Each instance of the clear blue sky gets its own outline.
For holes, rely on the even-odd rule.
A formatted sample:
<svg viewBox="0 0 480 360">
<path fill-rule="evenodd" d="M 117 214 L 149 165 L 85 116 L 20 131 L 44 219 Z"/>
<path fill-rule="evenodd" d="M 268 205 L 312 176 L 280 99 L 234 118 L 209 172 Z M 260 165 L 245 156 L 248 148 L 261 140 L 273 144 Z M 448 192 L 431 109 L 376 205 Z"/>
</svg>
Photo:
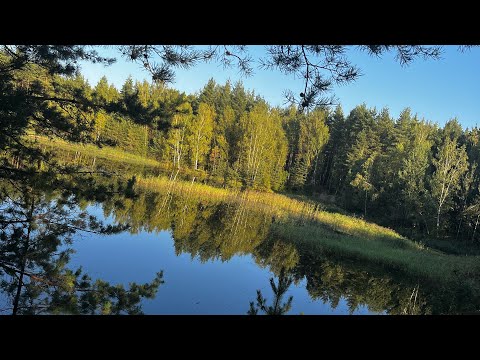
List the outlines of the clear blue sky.
<svg viewBox="0 0 480 360">
<path fill-rule="evenodd" d="M 364 102 L 370 107 L 382 108 L 388 107 L 392 116 L 397 117 L 403 108 L 409 107 L 422 118 L 442 124 L 455 116 L 465 128 L 480 124 L 480 48 L 474 48 L 463 53 L 459 52 L 456 46 L 445 46 L 441 60 L 427 60 L 419 59 L 407 67 L 403 67 L 393 59 L 393 54 L 385 54 L 380 58 L 372 57 L 353 48 L 349 51 L 349 56 L 353 63 L 359 66 L 363 74 L 356 82 L 337 87 L 334 91 L 346 114 L 354 107 Z M 252 89 L 267 100 L 272 106 L 284 104 L 283 90 L 290 89 L 299 94 L 302 88 L 302 81 L 291 76 L 286 76 L 277 71 L 254 69 L 254 75 L 246 78 L 239 75 L 236 68 L 224 69 L 220 63 L 206 63 L 187 70 L 176 70 L 176 82 L 170 86 L 187 93 L 199 92 L 211 77 L 223 85 L 228 78 L 234 83 L 238 80 L 243 81 L 245 88 Z M 119 89 L 129 75 L 138 80 L 149 79 L 149 75 L 139 65 L 124 61 L 114 50 L 100 50 L 102 54 L 115 56 L 118 60 L 114 65 L 107 67 L 91 64 L 83 64 L 82 73 L 93 86 L 104 75 Z M 248 46 L 254 59 L 264 54 L 264 46 Z"/>
</svg>

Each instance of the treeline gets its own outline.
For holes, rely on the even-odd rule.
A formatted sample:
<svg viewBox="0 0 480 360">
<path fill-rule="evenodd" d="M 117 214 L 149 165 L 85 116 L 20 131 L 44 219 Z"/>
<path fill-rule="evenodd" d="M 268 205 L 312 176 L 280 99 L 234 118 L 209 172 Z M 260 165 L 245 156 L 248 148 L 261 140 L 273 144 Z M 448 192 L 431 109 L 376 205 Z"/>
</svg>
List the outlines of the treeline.
<svg viewBox="0 0 480 360">
<path fill-rule="evenodd" d="M 82 96 L 96 104 L 88 115 L 91 125 L 85 132 L 91 140 L 115 146 L 128 151 L 161 160 L 175 168 L 186 168 L 228 186 L 279 191 L 284 189 L 312 194 L 327 193 L 335 196 L 336 203 L 348 210 L 394 228 L 410 236 L 445 238 L 473 243 L 478 239 L 480 214 L 479 129 L 463 129 L 456 119 L 451 120 L 442 128 L 436 124 L 419 118 L 408 109 L 403 110 L 398 119 L 391 118 L 387 108 L 380 111 L 359 105 L 346 116 L 340 106 L 335 109 L 318 108 L 308 113 L 299 112 L 294 108 L 273 108 L 252 91 L 245 90 L 241 83 L 220 85 L 210 80 L 198 94 L 188 95 L 162 85 L 134 81 L 129 77 L 119 91 L 104 77 L 92 88 L 81 76 L 71 79 L 63 79 L 63 87 L 82 89 Z"/>
</svg>

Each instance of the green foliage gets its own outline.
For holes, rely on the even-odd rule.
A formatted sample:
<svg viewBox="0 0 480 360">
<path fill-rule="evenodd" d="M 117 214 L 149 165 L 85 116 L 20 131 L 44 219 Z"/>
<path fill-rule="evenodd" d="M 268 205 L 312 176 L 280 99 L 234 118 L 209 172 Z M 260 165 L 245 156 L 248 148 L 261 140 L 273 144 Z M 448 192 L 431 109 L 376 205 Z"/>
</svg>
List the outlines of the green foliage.
<svg viewBox="0 0 480 360">
<path fill-rule="evenodd" d="M 426 241 L 453 252 L 471 251 L 478 242 L 480 211 L 480 149 L 478 128 L 464 131 L 456 119 L 447 122 L 443 128 L 412 115 L 406 108 L 395 121 L 385 109 L 379 112 L 364 105 L 355 107 L 346 118 L 339 106 L 332 114 L 321 106 L 306 114 L 298 109 L 311 109 L 322 92 L 328 90 L 331 82 L 356 78 L 355 69 L 342 60 L 343 47 L 293 46 L 270 47 L 271 66 L 305 75 L 306 89 L 302 94 L 299 108 L 271 109 L 261 97 L 245 90 L 241 83 L 220 85 L 211 80 L 198 95 L 186 95 L 167 87 L 164 82 L 135 82 L 129 77 L 119 91 L 104 77 L 92 88 L 77 70 L 79 61 L 112 63 L 87 46 L 63 45 L 3 45 L 0 50 L 0 179 L 2 183 L 0 200 L 14 199 L 0 215 L 1 233 L 1 269 L 14 280 L 1 283 L 2 289 L 13 295 L 13 312 L 88 313 L 137 313 L 140 298 L 152 296 L 161 282 L 161 273 L 148 285 L 115 286 L 66 268 L 70 251 L 64 250 L 74 232 L 88 230 L 106 234 L 122 228 L 104 227 L 84 212 L 89 200 L 95 198 L 104 200 L 115 193 L 110 187 L 82 175 L 94 170 L 97 159 L 115 158 L 122 171 L 160 165 L 178 172 L 189 173 L 200 181 L 217 181 L 228 187 L 279 191 L 285 187 L 314 194 L 327 193 L 342 207 Z M 476 264 L 445 256 L 444 268 L 438 267 L 433 255 L 413 252 L 422 247 L 391 231 L 354 218 L 323 212 L 314 207 L 287 201 L 283 198 L 271 198 L 267 195 L 253 195 L 260 207 L 279 206 L 281 216 L 291 211 L 294 224 L 291 238 L 322 239 L 324 246 L 420 274 L 422 265 L 434 274 L 469 274 Z M 256 239 L 267 236 L 257 227 L 266 217 L 245 213 L 248 195 L 238 207 L 221 210 L 210 208 L 200 212 L 192 201 L 179 201 L 175 216 L 182 221 L 174 227 L 179 250 L 204 252 L 204 258 L 223 250 L 221 256 L 230 257 L 238 250 L 233 244 L 223 245 L 200 226 L 194 226 L 198 217 L 213 222 L 223 217 L 233 219 L 232 224 L 224 224 L 225 233 L 237 235 L 243 250 L 259 245 Z M 122 54 L 141 62 L 154 73 L 155 80 L 170 80 L 173 74 L 168 66 L 187 65 L 216 53 L 191 51 L 187 48 L 123 46 Z M 66 195 L 65 184 L 54 175 L 77 173 L 79 182 L 92 187 L 78 203 L 60 196 L 52 203 L 53 195 L 35 192 L 35 188 L 50 181 Z M 302 261 L 297 249 L 287 246 L 273 245 L 265 259 L 275 272 L 285 263 L 292 270 Z M 131 205 L 131 219 L 136 223 L 149 214 L 145 207 L 146 198 L 135 198 L 133 180 L 126 186 L 123 212 Z M 436 56 L 436 48 L 398 46 L 401 62 L 407 63 L 420 54 Z M 349 66 L 333 71 L 331 80 L 322 78 L 321 65 L 307 61 L 312 55 L 325 61 L 324 65 L 345 64 Z M 58 162 L 58 151 L 75 150 L 73 164 Z M 152 51 L 161 57 L 164 67 L 154 67 L 149 61 Z M 342 280 L 342 272 L 329 267 L 324 276 Z M 260 292 L 257 298 L 257 307 L 270 312 Z M 390 47 L 369 46 L 374 55 L 387 51 Z M 321 231 L 320 227 L 349 236 L 337 238 Z M 202 244 L 191 244 L 190 226 Z M 362 300 L 349 297 L 352 309 Z M 168 220 L 156 218 L 157 223 L 167 227 Z M 79 145 L 91 142 L 104 148 Z M 330 52 L 330 57 L 322 58 L 323 51 Z M 168 205 L 171 196 L 161 202 Z M 290 232 L 284 223 L 282 232 Z M 50 150 L 56 148 L 57 159 Z M 429 230 L 436 226 L 435 234 Z"/>
<path fill-rule="evenodd" d="M 26 273 L 18 313 L 113 313 L 139 313 L 138 300 L 152 296 L 154 288 L 161 279 L 160 274 L 149 284 L 125 287 L 84 276 L 82 270 L 68 270 L 68 254 L 61 256 L 56 244 L 59 238 L 64 245 L 66 239 L 62 235 L 66 225 L 108 234 L 126 228 L 108 229 L 70 205 L 80 204 L 84 208 L 93 203 L 102 206 L 105 217 L 111 217 L 115 224 L 129 224 L 129 232 L 171 230 L 177 254 L 185 253 L 202 261 L 217 259 L 227 261 L 236 255 L 251 254 L 256 263 L 270 269 L 280 280 L 283 271 L 289 282 L 274 281 L 272 286 L 273 302 L 264 291 L 253 306 L 257 311 L 278 314 L 288 311 L 289 300 L 280 295 L 291 281 L 306 280 L 307 290 L 312 297 L 331 302 L 334 307 L 341 298 L 345 298 L 352 313 L 361 305 L 368 305 L 371 310 L 392 313 L 457 313 L 478 308 L 479 298 L 474 279 L 479 270 L 477 257 L 447 255 L 424 247 L 400 236 L 393 231 L 357 218 L 319 210 L 315 203 L 298 201 L 278 194 L 251 191 L 237 192 L 195 183 L 169 180 L 161 177 L 118 179 L 98 175 L 88 181 L 84 178 L 71 182 L 59 181 L 44 174 L 35 178 L 37 202 L 35 215 L 49 214 L 38 218 L 38 230 L 46 228 L 44 241 L 36 233 L 30 238 L 35 245 L 28 257 L 31 266 Z M 1 252 L 11 257 L 1 267 L 4 272 L 13 260 L 18 266 L 22 264 L 22 246 L 26 243 L 12 238 L 11 242 L 0 239 L 5 248 L 14 249 L 17 253 Z M 18 283 L 6 282 L 4 291 L 11 293 L 18 288 Z M 9 217 L 0 220 L 5 225 L 17 213 L 5 212 Z M 418 291 L 418 299 L 414 302 L 409 300 L 413 291 Z M 12 188 L 4 188 L 7 194 L 13 195 Z M 29 281 L 29 275 L 38 276 L 37 280 Z M 49 279 L 51 287 L 39 281 Z M 8 182 L 3 182 L 5 187 L 14 187 Z M 468 302 L 460 297 L 468 295 Z M 13 197 L 19 203 L 21 198 Z"/>
<path fill-rule="evenodd" d="M 132 223 L 132 233 L 141 229 L 152 231 L 172 229 L 177 254 L 188 254 L 192 257 L 207 262 L 213 259 L 230 260 L 232 256 L 251 253 L 260 266 L 267 267 L 279 278 L 283 269 L 286 277 L 296 280 L 306 279 L 308 292 L 312 297 L 332 302 L 334 307 L 342 297 L 346 299 L 351 312 L 364 303 L 372 310 L 395 314 L 412 313 L 455 313 L 475 309 L 480 303 L 475 283 L 467 281 L 479 271 L 476 256 L 452 256 L 430 249 L 402 237 L 392 231 L 353 217 L 321 211 L 315 212 L 305 203 L 276 194 L 253 192 L 236 192 L 177 180 L 173 183 L 167 179 L 154 177 L 146 179 L 139 178 L 136 187 L 140 197 L 133 202 L 125 202 L 124 207 L 115 209 L 109 214 L 118 221 Z M 262 307 L 269 313 L 280 313 L 287 301 L 276 296 L 282 286 L 276 280 L 273 301 L 264 293 L 254 303 L 253 313 L 262 313 Z M 409 303 L 412 292 L 419 288 L 417 301 Z M 470 293 L 470 301 L 461 300 L 462 293 Z"/>
<path fill-rule="evenodd" d="M 323 193 L 322 198 L 328 197 L 347 210 L 360 213 L 383 224 L 395 227 L 406 235 L 419 238 L 427 236 L 448 237 L 454 235 L 456 239 L 476 239 L 477 218 L 474 211 L 480 176 L 478 169 L 470 173 L 472 178 L 462 191 L 452 191 L 441 206 L 436 205 L 437 189 L 441 188 L 434 160 L 446 138 L 465 147 L 469 169 L 480 160 L 478 136 L 475 129 L 463 131 L 456 120 L 449 121 L 443 129 L 412 114 L 410 109 L 405 109 L 396 120 L 391 118 L 386 108 L 379 112 L 362 105 L 354 108 L 346 118 L 339 106 L 333 113 L 319 107 L 306 115 L 292 107 L 287 109 L 272 109 L 260 98 L 246 91 L 240 83 L 232 88 L 229 83 L 222 86 L 210 81 L 198 96 L 186 96 L 160 85 L 135 82 L 128 78 L 120 92 L 114 89 L 104 77 L 93 90 L 80 76 L 72 79 L 57 79 L 59 92 L 79 91 L 95 102 L 103 104 L 101 108 L 77 113 L 89 121 L 90 130 L 82 130 L 82 136 L 92 139 L 100 144 L 108 144 L 122 151 L 159 160 L 160 167 L 169 170 L 176 168 L 181 176 L 185 174 L 196 179 L 238 189 L 247 188 L 278 191 L 291 190 L 307 193 Z M 442 220 L 442 231 L 432 232 L 438 220 Z M 466 184 L 462 171 L 455 183 Z M 12 152 L 12 158 L 16 165 L 21 158 Z M 32 121 L 32 129 L 41 134 L 46 133 L 37 128 Z"/>
<path fill-rule="evenodd" d="M 326 120 L 328 116 L 328 112 L 318 108 L 314 112 L 305 116 L 299 116 L 299 128 L 297 137 L 291 137 L 299 142 L 292 148 L 295 149 L 290 181 L 290 187 L 300 189 L 306 184 L 308 175 L 311 173 L 311 179 L 313 184 L 315 184 L 319 167 L 320 156 L 329 138 L 329 130 L 326 124 Z M 290 125 L 289 131 L 292 130 Z"/>
<path fill-rule="evenodd" d="M 279 113 L 274 110 L 269 110 L 265 104 L 257 104 L 250 112 L 243 115 L 240 119 L 240 132 L 241 136 L 239 144 L 239 153 L 237 161 L 234 165 L 234 169 L 238 169 L 242 181 L 247 187 L 267 189 L 271 188 L 273 183 L 276 189 L 280 188 L 283 184 L 282 182 L 285 177 L 281 170 L 284 166 L 287 152 L 287 146 L 286 139 L 281 126 L 281 119 Z"/>
<path fill-rule="evenodd" d="M 190 158 L 193 162 L 194 169 L 196 170 L 199 168 L 199 164 L 206 164 L 206 157 L 210 149 L 213 132 L 214 119 L 216 115 L 213 107 L 205 103 L 199 103 L 198 112 L 195 118 L 190 125 L 188 140 L 190 151 Z"/>
<path fill-rule="evenodd" d="M 463 130 L 456 119 L 451 120 L 441 129 L 435 124 L 419 119 L 408 109 L 403 110 L 398 119 L 392 119 L 387 110 L 368 109 L 364 104 L 353 109 L 345 117 L 340 106 L 334 112 L 319 106 L 306 113 L 292 106 L 286 109 L 271 109 L 261 97 L 245 89 L 241 83 L 220 85 L 211 79 L 198 94 L 187 96 L 161 83 L 138 82 L 129 77 L 119 91 L 104 77 L 92 88 L 76 70 L 74 59 L 82 58 L 109 63 L 109 59 L 101 59 L 85 47 L 65 46 L 17 47 L 18 53 L 10 53 L 4 45 L 0 58 L 2 96 L 0 100 L 2 162 L 0 172 L 4 178 L 32 166 L 42 170 L 52 161 L 46 146 L 32 147 L 25 134 L 67 139 L 78 142 L 94 142 L 100 146 L 108 145 L 120 150 L 118 157 L 131 158 L 127 153 L 157 160 L 169 171 L 174 168 L 198 181 L 207 181 L 229 187 L 278 191 L 289 190 L 326 198 L 347 210 L 397 229 L 406 235 L 418 238 L 430 237 L 449 238 L 476 243 L 478 238 L 476 208 L 480 175 L 480 154 L 477 129 Z M 439 160 L 447 140 L 456 142 L 462 164 L 457 176 L 440 178 Z M 135 47 L 134 57 L 144 50 Z M 442 193 L 443 183 L 448 190 Z M 470 169 L 468 182 L 466 168 Z M 463 161 L 463 151 L 468 157 Z"/>
<path fill-rule="evenodd" d="M 191 105 L 188 103 L 182 103 L 176 110 L 177 113 L 173 116 L 172 125 L 165 140 L 166 147 L 163 155 L 165 160 L 172 159 L 172 165 L 175 167 L 180 168 L 183 163 L 185 158 L 188 154 L 188 147 L 187 138 L 193 121 L 193 117 Z"/>
<path fill-rule="evenodd" d="M 440 217 L 444 208 L 453 206 L 449 202 L 452 196 L 460 190 L 462 185 L 461 181 L 468 169 L 468 157 L 465 149 L 465 145 L 458 147 L 456 138 L 452 140 L 448 133 L 447 133 L 443 143 L 439 149 L 436 158 L 432 161 L 435 167 L 435 171 L 431 179 L 431 196 L 437 210 L 437 217 L 436 226 L 438 231 L 440 227 Z"/>
</svg>

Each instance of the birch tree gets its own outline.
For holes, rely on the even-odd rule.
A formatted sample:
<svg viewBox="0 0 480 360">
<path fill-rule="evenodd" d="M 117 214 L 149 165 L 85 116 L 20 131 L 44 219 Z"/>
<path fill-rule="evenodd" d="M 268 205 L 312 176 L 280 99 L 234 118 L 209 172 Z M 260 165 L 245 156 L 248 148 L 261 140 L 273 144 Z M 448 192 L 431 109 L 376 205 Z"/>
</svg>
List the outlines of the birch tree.
<svg viewBox="0 0 480 360">
<path fill-rule="evenodd" d="M 255 187 L 259 186 L 269 188 L 277 175 L 285 178 L 282 173 L 277 171 L 276 166 L 280 166 L 282 170 L 285 163 L 287 154 L 287 142 L 281 124 L 281 119 L 277 111 L 269 111 L 265 104 L 257 104 L 250 112 L 243 115 L 240 120 L 240 125 L 242 134 L 239 147 L 239 158 L 234 166 L 238 170 L 241 177 L 245 184 L 249 186 Z"/>
<path fill-rule="evenodd" d="M 294 164 L 292 170 L 292 175 L 290 183 L 294 187 L 302 187 L 306 182 L 308 174 L 312 172 L 311 181 L 315 185 L 319 166 L 320 156 L 329 138 L 329 130 L 326 121 L 328 114 L 325 110 L 316 110 L 300 121 L 297 151 Z"/>
<path fill-rule="evenodd" d="M 167 135 L 166 143 L 167 143 L 168 154 L 172 161 L 174 167 L 180 168 L 181 164 L 186 152 L 188 151 L 186 138 L 188 133 L 187 132 L 192 119 L 192 109 L 190 103 L 184 103 L 177 108 L 177 111 L 172 120 L 172 125 Z"/>
<path fill-rule="evenodd" d="M 191 146 L 192 162 L 195 170 L 197 170 L 200 162 L 205 163 L 205 158 L 209 151 L 213 133 L 215 115 L 215 111 L 213 107 L 205 103 L 200 103 L 197 116 L 195 118 L 191 123 L 189 141 Z"/>
<path fill-rule="evenodd" d="M 440 227 L 440 221 L 441 215 L 452 196 L 455 193 L 460 189 L 462 178 L 468 170 L 468 157 L 464 146 L 458 147 L 457 140 L 446 137 L 443 144 L 439 149 L 437 156 L 432 162 L 436 169 L 431 180 L 431 194 L 436 206 L 436 227 L 438 235 Z"/>
<path fill-rule="evenodd" d="M 415 124 L 412 130 L 413 136 L 404 143 L 396 144 L 395 153 L 403 160 L 397 173 L 397 179 L 401 188 L 401 194 L 406 206 L 408 213 L 412 213 L 415 218 L 418 216 L 423 220 L 428 234 L 429 232 L 428 224 L 425 218 L 425 206 L 426 192 L 425 181 L 428 168 L 431 162 L 431 148 L 433 144 L 430 135 L 432 131 L 432 127 L 423 122 Z"/>
</svg>

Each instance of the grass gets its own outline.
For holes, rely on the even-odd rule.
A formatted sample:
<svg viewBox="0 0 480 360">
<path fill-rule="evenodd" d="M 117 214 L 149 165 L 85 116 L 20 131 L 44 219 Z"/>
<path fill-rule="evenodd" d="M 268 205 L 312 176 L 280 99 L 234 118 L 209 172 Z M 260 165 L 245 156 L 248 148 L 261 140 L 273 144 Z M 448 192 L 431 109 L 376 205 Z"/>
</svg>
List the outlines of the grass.
<svg viewBox="0 0 480 360">
<path fill-rule="evenodd" d="M 338 232 L 367 239 L 384 239 L 404 243 L 417 248 L 419 245 L 403 237 L 391 229 L 367 222 L 361 219 L 341 214 L 321 210 L 317 204 L 293 199 L 285 195 L 248 190 L 243 192 L 236 190 L 217 188 L 202 184 L 186 182 L 177 180 L 173 182 L 166 177 L 149 177 L 145 178 L 139 177 L 137 181 L 138 186 L 152 190 L 162 191 L 167 190 L 179 194 L 190 194 L 199 198 L 207 200 L 230 201 L 244 201 L 247 205 L 271 214 L 281 219 L 294 218 L 300 221 L 312 221 L 329 229 L 334 232 Z"/>
<path fill-rule="evenodd" d="M 346 235 L 341 233 L 334 233 L 314 223 L 310 223 L 302 225 L 289 221 L 274 224 L 272 230 L 275 235 L 288 241 L 322 251 L 326 251 L 334 254 L 366 261 L 404 272 L 409 275 L 442 282 L 460 279 L 474 278 L 480 274 L 480 264 L 478 256 L 465 256 L 449 255 L 427 248 L 423 248 L 415 243 L 406 241 L 400 241 L 379 237 L 372 238 Z"/>
<path fill-rule="evenodd" d="M 186 195 L 200 199 L 212 201 L 227 201 L 235 199 L 240 192 L 234 190 L 222 188 L 218 188 L 203 184 L 200 183 L 190 182 L 179 180 L 172 181 L 169 177 L 164 176 L 154 177 L 145 177 L 139 176 L 137 179 L 136 186 L 145 189 L 153 191 L 157 191 L 172 193 L 180 195 Z M 175 176 L 173 171 L 171 177 Z"/>
<path fill-rule="evenodd" d="M 86 154 L 89 156 L 116 162 L 126 163 L 135 165 L 139 165 L 162 168 L 166 165 L 154 159 L 153 159 L 123 151 L 113 147 L 107 146 L 99 147 L 92 144 L 87 144 L 73 143 L 57 138 L 50 138 L 43 136 L 36 136 L 34 140 L 39 147 L 43 148 L 47 148 L 72 152 L 78 152 Z M 30 136 L 31 141 L 34 136 Z"/>
<path fill-rule="evenodd" d="M 151 169 L 153 173 L 163 172 L 164 173 L 171 172 L 173 168 L 171 163 L 162 162 L 157 160 L 140 155 L 134 154 L 114 147 L 108 146 L 99 147 L 92 144 L 85 144 L 70 142 L 57 138 L 49 138 L 45 136 L 37 135 L 29 135 L 29 140 L 34 142 L 38 147 L 56 151 L 61 150 L 70 154 L 77 153 L 82 154 L 82 157 L 94 158 L 120 164 L 146 167 Z M 179 170 L 179 175 L 183 178 L 187 178 L 205 179 L 207 174 L 203 171 L 199 170 L 194 170 L 187 168 L 183 168 Z M 215 179 L 210 178 L 209 181 L 215 182 Z M 123 169 L 131 175 L 131 171 Z M 60 154 L 59 158 L 63 157 Z"/>
</svg>

